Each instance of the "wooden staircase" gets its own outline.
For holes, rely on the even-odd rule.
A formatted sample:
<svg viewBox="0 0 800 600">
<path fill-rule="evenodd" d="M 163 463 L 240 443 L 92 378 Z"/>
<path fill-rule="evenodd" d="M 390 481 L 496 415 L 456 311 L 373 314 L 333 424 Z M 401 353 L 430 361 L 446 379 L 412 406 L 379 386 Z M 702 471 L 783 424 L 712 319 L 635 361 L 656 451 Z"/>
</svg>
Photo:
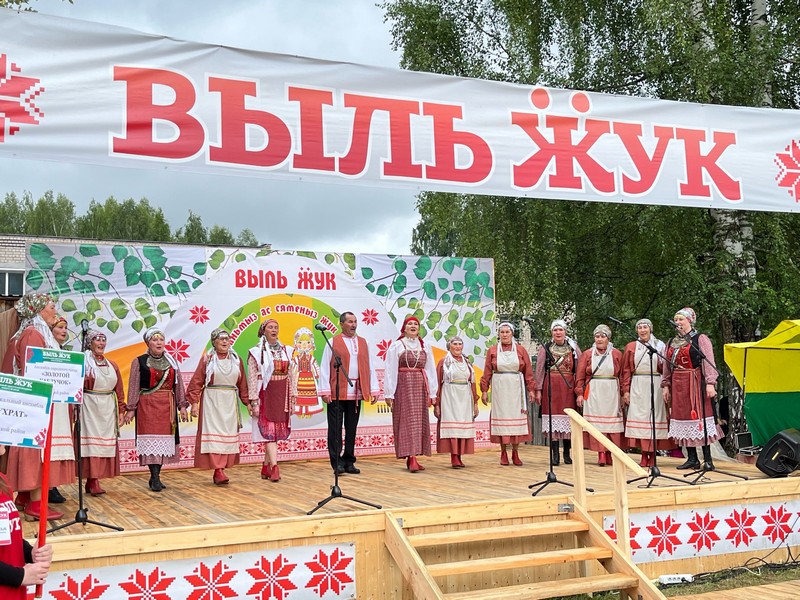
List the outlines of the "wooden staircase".
<svg viewBox="0 0 800 600">
<path fill-rule="evenodd" d="M 451 518 L 447 523 L 404 528 L 389 512 L 386 516 L 386 546 L 402 570 L 415 598 L 434 600 L 546 599 L 619 589 L 621 597 L 645 600 L 665 598 L 660 592 L 588 515 L 572 501 L 561 504 L 545 503 L 538 514 L 533 510 L 528 518 L 511 515 L 505 519 L 498 515 Z"/>
</svg>

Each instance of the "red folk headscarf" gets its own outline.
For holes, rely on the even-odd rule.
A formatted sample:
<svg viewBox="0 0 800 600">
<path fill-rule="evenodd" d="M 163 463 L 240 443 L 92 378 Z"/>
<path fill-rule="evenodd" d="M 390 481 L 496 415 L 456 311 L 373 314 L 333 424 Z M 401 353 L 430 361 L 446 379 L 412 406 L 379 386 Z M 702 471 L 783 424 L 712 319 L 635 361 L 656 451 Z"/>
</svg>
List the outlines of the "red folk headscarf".
<svg viewBox="0 0 800 600">
<path fill-rule="evenodd" d="M 416 322 L 419 327 L 420 323 L 419 319 L 413 315 L 408 315 L 404 320 L 400 330 L 400 336 L 396 339 L 401 340 L 405 335 L 405 331 L 406 327 L 409 322 Z M 421 347 L 425 348 L 424 347 L 424 342 L 422 338 L 418 337 Z"/>
</svg>

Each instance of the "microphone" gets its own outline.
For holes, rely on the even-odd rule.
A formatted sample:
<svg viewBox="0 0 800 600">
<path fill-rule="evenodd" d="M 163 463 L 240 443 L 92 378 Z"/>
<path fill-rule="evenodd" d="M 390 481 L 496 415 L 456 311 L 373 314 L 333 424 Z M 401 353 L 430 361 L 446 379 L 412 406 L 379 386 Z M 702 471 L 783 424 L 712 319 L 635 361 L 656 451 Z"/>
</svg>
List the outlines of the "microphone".
<svg viewBox="0 0 800 600">
<path fill-rule="evenodd" d="M 624 323 L 621 321 L 611 316 L 608 316 L 607 314 L 606 318 L 611 321 L 619 325 L 623 325 Z"/>
<path fill-rule="evenodd" d="M 315 329 L 319 331 L 323 331 L 323 332 L 328 330 L 326 326 L 320 323 L 317 323 L 314 327 Z"/>
<path fill-rule="evenodd" d="M 681 328 L 675 321 L 671 319 L 667 319 L 668 323 L 673 327 L 678 330 L 682 329 Z"/>
<path fill-rule="evenodd" d="M 80 324 L 83 334 L 86 334 L 89 330 L 89 323 L 87 319 L 83 319 Z"/>
</svg>

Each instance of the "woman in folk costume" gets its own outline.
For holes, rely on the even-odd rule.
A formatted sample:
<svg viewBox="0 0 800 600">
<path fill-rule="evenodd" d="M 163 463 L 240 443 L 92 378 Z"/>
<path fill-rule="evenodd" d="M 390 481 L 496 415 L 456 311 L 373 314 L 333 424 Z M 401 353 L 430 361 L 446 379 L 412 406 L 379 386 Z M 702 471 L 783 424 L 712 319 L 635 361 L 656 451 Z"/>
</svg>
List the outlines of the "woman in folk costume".
<svg viewBox="0 0 800 600">
<path fill-rule="evenodd" d="M 66 317 L 59 315 L 57 315 L 55 323 L 52 328 L 53 335 L 58 343 L 60 348 L 67 349 L 67 344 L 69 337 L 68 323 Z"/>
<path fill-rule="evenodd" d="M 387 405 L 392 409 L 392 418 L 396 458 L 406 458 L 406 466 L 409 471 L 416 472 L 425 470 L 416 457 L 422 455 L 431 456 L 429 408 L 436 400 L 438 385 L 433 357 L 426 351 L 423 340 L 419 337 L 420 323 L 415 316 L 407 316 L 402 324 L 400 337 L 387 348 L 384 388 L 384 394 Z"/>
<path fill-rule="evenodd" d="M 56 320 L 52 328 L 53 336 L 61 349 L 67 349 L 67 342 L 69 338 L 68 322 L 65 317 L 61 315 L 57 315 Z M 48 504 L 57 504 L 66 502 L 66 498 L 61 494 L 57 487 L 51 487 L 48 493 Z M 68 408 L 69 418 L 69 423 L 74 423 L 74 407 Z"/>
<path fill-rule="evenodd" d="M 294 411 L 297 392 L 296 373 L 291 364 L 292 348 L 284 345 L 279 340 L 279 323 L 274 319 L 267 319 L 261 325 L 258 332 L 259 343 L 249 351 L 248 362 L 248 386 L 251 404 L 258 405 L 253 414 L 258 416 L 253 419 L 253 441 L 265 441 L 265 457 L 261 472 L 262 479 L 278 482 L 281 477 L 278 465 L 278 442 L 288 439 L 291 433 L 291 416 Z"/>
<path fill-rule="evenodd" d="M 434 412 L 438 420 L 437 433 L 437 453 L 451 453 L 451 467 L 456 468 L 466 467 L 461 459 L 462 455 L 474 453 L 475 426 L 474 421 L 479 412 L 475 373 L 471 363 L 463 355 L 463 340 L 455 335 L 447 343 L 448 354 L 437 364 L 438 392 Z"/>
<path fill-rule="evenodd" d="M 319 365 L 314 355 L 315 348 L 314 335 L 310 329 L 303 327 L 296 331 L 294 338 L 294 350 L 292 358 L 292 363 L 297 375 L 297 396 L 295 408 L 295 414 L 301 418 L 309 418 L 313 415 L 323 411 L 317 388 L 320 372 Z"/>
<path fill-rule="evenodd" d="M 502 322 L 498 328 L 499 342 L 488 350 L 485 362 L 485 368 L 481 380 L 482 402 L 488 406 L 488 392 L 491 386 L 490 441 L 501 445 L 500 464 L 506 467 L 509 463 L 506 447 L 510 444 L 512 448 L 512 463 L 517 466 L 523 466 L 518 451 L 519 444 L 531 440 L 530 428 L 528 418 L 528 401 L 526 397 L 526 389 L 530 399 L 534 398 L 535 380 L 530 357 L 526 349 L 514 341 L 514 326 L 508 322 Z"/>
<path fill-rule="evenodd" d="M 19 328 L 9 342 L 2 366 L 2 372 L 24 377 L 27 348 L 35 347 L 59 349 L 60 345 L 54 337 L 51 328 L 57 321 L 55 302 L 48 294 L 28 293 L 15 304 L 20 320 Z M 8 454 L 7 472 L 10 486 L 18 492 L 16 503 L 28 518 L 38 519 L 40 514 L 42 474 L 42 455 L 39 449 L 11 447 Z M 50 484 L 55 486 L 75 482 L 74 452 L 72 442 L 71 422 L 68 404 L 54 403 L 52 409 L 52 434 Z M 55 520 L 63 517 L 63 513 L 48 510 L 47 518 Z"/>
<path fill-rule="evenodd" d="M 147 352 L 133 360 L 131 365 L 127 404 L 124 422 L 129 423 L 136 417 L 136 446 L 140 465 L 147 466 L 150 471 L 149 487 L 155 493 L 167 488 L 160 479 L 162 465 L 179 462 L 178 446 L 180 442 L 179 421 L 188 422 L 188 403 L 185 398 L 185 391 L 180 370 L 177 363 L 165 350 L 165 335 L 159 327 L 152 327 L 145 331 L 143 338 L 147 346 Z"/>
<path fill-rule="evenodd" d="M 622 381 L 623 404 L 627 406 L 627 413 L 625 433 L 628 443 L 632 446 L 638 446 L 642 449 L 641 467 L 653 467 L 655 451 L 668 449 L 672 447 L 668 431 L 668 415 L 661 388 L 661 374 L 664 366 L 662 357 L 666 349 L 664 343 L 652 334 L 652 322 L 647 318 L 638 320 L 636 327 L 638 340 L 627 343 L 623 355 Z M 655 423 L 655 448 L 653 444 L 653 414 Z M 651 381 L 653 393 L 653 410 L 651 410 Z M 652 354 L 645 344 L 651 346 L 656 352 Z"/>
<path fill-rule="evenodd" d="M 257 407 L 251 405 L 243 362 L 231 348 L 229 333 L 223 329 L 217 328 L 210 335 L 212 349 L 203 355 L 187 388 L 187 399 L 191 405 L 191 416 L 198 418 L 197 426 L 194 467 L 214 470 L 212 481 L 217 485 L 225 485 L 230 481 L 223 469 L 239 464 L 239 432 L 241 425 L 239 401 L 257 411 Z"/>
<path fill-rule="evenodd" d="M 578 406 L 583 408 L 583 416 L 612 442 L 625 451 L 626 445 L 624 435 L 624 423 L 620 379 L 622 368 L 622 353 L 612 346 L 610 328 L 604 324 L 599 324 L 594 331 L 594 345 L 582 353 L 578 363 L 576 389 Z M 586 448 L 598 452 L 598 466 L 604 466 L 612 463 L 611 452 L 586 433 L 584 441 Z"/>
<path fill-rule="evenodd" d="M 99 484 L 100 479 L 112 478 L 120 474 L 119 461 L 119 426 L 123 422 L 126 409 L 122 378 L 117 364 L 105 357 L 106 335 L 98 331 L 90 330 L 85 337 L 85 344 L 89 347 L 85 352 L 85 373 L 83 402 L 81 408 L 81 462 L 82 474 L 86 479 L 85 491 L 95 497 L 106 492 Z"/>
<path fill-rule="evenodd" d="M 542 422 L 543 436 L 550 432 L 552 462 L 555 467 L 560 464 L 559 447 L 559 440 L 563 440 L 564 464 L 572 464 L 571 451 L 571 430 L 570 419 L 563 411 L 568 408 L 576 409 L 575 374 L 581 351 L 575 340 L 566 335 L 567 325 L 564 320 L 559 319 L 552 321 L 551 328 L 552 340 L 546 344 L 555 363 L 549 366 L 549 372 L 545 372 L 548 356 L 544 346 L 538 349 L 536 368 L 536 388 L 535 400 L 542 408 Z M 552 420 L 552 431 L 549 429 Z"/>
<path fill-rule="evenodd" d="M 687 307 L 678 311 L 674 317 L 677 335 L 667 342 L 666 362 L 662 382 L 665 403 L 671 404 L 669 435 L 678 445 L 686 447 L 688 458 L 678 469 L 700 469 L 697 447 L 702 447 L 704 460 L 713 469 L 710 445 L 724 435 L 715 421 L 712 400 L 716 395 L 716 385 L 718 374 L 716 369 L 712 344 L 709 338 L 695 329 L 696 315 L 693 309 Z M 702 421 L 705 415 L 705 427 Z"/>
</svg>

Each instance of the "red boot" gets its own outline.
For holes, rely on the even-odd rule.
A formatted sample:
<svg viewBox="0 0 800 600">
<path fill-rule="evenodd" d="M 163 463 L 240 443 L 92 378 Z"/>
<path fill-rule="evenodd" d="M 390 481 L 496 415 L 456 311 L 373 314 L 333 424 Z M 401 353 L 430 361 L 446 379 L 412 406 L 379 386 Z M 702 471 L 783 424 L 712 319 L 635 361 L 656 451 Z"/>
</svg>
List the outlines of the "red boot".
<svg viewBox="0 0 800 600">
<path fill-rule="evenodd" d="M 606 453 L 604 452 L 598 452 L 598 466 L 606 466 Z"/>
<path fill-rule="evenodd" d="M 278 482 L 281 479 L 279 467 L 277 464 L 273 466 L 272 465 L 271 470 L 270 481 L 274 482 Z"/>
<path fill-rule="evenodd" d="M 454 453 L 451 453 L 451 464 L 452 468 L 456 469 L 461 467 L 460 461 L 458 455 Z"/>
<path fill-rule="evenodd" d="M 509 464 L 508 456 L 506 450 L 501 450 L 500 460 L 500 464 L 503 466 L 508 466 Z"/>
<path fill-rule="evenodd" d="M 98 496 L 106 493 L 105 489 L 102 489 L 99 483 L 99 480 L 95 478 L 90 478 L 86 480 L 85 488 L 85 492 L 93 496 Z"/>
<path fill-rule="evenodd" d="M 224 472 L 224 470 L 220 468 L 214 470 L 213 479 L 213 483 L 216 485 L 224 485 L 229 483 L 229 479 Z"/>
<path fill-rule="evenodd" d="M 465 465 L 461 459 L 461 455 L 456 455 L 458 463 L 458 467 L 461 468 L 465 468 Z"/>
<path fill-rule="evenodd" d="M 264 464 L 263 466 L 262 464 L 261 474 L 261 478 L 264 479 L 271 479 L 271 476 L 272 466 L 268 464 Z"/>
<path fill-rule="evenodd" d="M 512 450 L 512 461 L 515 466 L 521 466 L 524 464 L 523 463 L 520 458 L 517 450 Z"/>
<path fill-rule="evenodd" d="M 611 465 L 613 464 L 612 455 L 610 451 L 606 451 L 605 454 L 606 463 L 609 465 Z"/>
<path fill-rule="evenodd" d="M 25 508 L 24 513 L 26 520 L 40 520 L 41 501 L 30 501 Z M 62 518 L 64 514 L 58 511 L 48 510 L 47 520 L 57 520 Z"/>
<path fill-rule="evenodd" d="M 408 458 L 408 468 L 412 473 L 417 472 L 423 470 L 423 468 L 418 462 L 415 455 Z"/>
</svg>

